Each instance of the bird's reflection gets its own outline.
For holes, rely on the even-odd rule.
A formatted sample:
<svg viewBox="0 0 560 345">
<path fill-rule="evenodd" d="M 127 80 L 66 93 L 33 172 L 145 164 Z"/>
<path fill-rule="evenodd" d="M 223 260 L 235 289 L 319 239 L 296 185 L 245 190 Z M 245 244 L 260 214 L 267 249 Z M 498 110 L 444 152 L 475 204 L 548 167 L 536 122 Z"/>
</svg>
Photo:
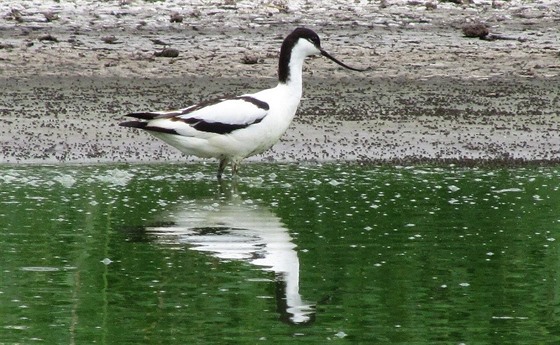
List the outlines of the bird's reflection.
<svg viewBox="0 0 560 345">
<path fill-rule="evenodd" d="M 250 201 L 235 196 L 223 199 L 183 201 L 168 214 L 162 215 L 166 226 L 148 227 L 147 230 L 158 242 L 173 246 L 189 245 L 191 249 L 209 253 L 218 258 L 226 260 L 243 260 L 275 274 L 276 280 L 276 300 L 281 319 L 286 322 L 296 324 L 305 324 L 314 321 L 314 306 L 303 301 L 299 291 L 299 260 L 297 251 L 287 228 L 269 209 Z"/>
</svg>

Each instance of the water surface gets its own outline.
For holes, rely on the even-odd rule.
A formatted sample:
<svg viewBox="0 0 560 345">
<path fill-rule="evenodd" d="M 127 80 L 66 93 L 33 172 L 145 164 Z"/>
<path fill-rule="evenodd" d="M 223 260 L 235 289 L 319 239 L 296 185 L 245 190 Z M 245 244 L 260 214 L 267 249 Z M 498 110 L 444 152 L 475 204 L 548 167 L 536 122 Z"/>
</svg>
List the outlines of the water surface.
<svg viewBox="0 0 560 345">
<path fill-rule="evenodd" d="M 344 165 L 245 165 L 239 182 L 216 183 L 214 165 L 0 166 L 0 343 L 167 343 L 255 344 L 260 343 L 325 342 L 383 344 L 497 344 L 558 343 L 560 339 L 560 251 L 560 169 L 556 167 L 476 168 L 419 166 L 401 167 Z"/>
</svg>

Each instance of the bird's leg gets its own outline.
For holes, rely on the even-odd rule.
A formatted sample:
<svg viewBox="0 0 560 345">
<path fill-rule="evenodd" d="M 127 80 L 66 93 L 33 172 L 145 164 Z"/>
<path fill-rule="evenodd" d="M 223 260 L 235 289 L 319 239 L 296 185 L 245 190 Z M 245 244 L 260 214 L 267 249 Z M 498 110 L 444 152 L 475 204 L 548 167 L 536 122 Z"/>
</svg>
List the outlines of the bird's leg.
<svg viewBox="0 0 560 345">
<path fill-rule="evenodd" d="M 238 172 L 239 168 L 238 164 L 234 162 L 233 164 L 232 162 L 232 175 L 233 177 L 237 177 Z"/>
<path fill-rule="evenodd" d="M 219 166 L 217 177 L 220 181 L 222 180 L 222 176 L 225 168 L 227 164 L 227 160 L 226 158 L 222 158 L 220 161 Z"/>
</svg>

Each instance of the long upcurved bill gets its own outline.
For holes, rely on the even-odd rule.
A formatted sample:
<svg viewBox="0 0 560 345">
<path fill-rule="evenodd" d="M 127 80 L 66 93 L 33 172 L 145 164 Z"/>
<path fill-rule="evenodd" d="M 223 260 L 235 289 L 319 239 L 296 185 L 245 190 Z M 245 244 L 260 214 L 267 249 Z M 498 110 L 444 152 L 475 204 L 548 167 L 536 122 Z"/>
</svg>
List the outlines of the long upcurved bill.
<svg viewBox="0 0 560 345">
<path fill-rule="evenodd" d="M 347 65 L 338 60 L 328 53 L 325 50 L 321 49 L 321 54 L 326 57 L 338 64 L 348 69 L 356 71 L 365 71 L 369 68 L 362 69 L 354 68 Z"/>
</svg>

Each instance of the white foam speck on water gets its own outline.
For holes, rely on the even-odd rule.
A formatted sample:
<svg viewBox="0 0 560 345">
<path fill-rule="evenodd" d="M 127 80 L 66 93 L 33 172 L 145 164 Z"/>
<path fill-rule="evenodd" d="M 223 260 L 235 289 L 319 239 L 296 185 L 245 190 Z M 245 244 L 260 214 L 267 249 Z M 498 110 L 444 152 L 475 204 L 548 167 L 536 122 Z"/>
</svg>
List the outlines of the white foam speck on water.
<svg viewBox="0 0 560 345">
<path fill-rule="evenodd" d="M 113 169 L 108 171 L 104 174 L 96 177 L 99 181 L 107 183 L 118 186 L 125 186 L 131 180 L 134 175 L 124 170 L 117 169 Z"/>
<path fill-rule="evenodd" d="M 7 173 L 5 174 L 0 176 L 0 181 L 2 181 L 4 183 L 8 184 L 16 182 L 19 182 L 20 178 L 19 176 L 14 176 L 14 173 Z"/>
<path fill-rule="evenodd" d="M 201 180 L 205 178 L 205 174 L 201 172 L 197 172 L 193 174 L 194 179 L 199 180 Z"/>
<path fill-rule="evenodd" d="M 454 185 L 450 185 L 449 187 L 448 185 L 448 190 L 451 192 L 455 192 L 459 190 L 460 190 L 460 188 Z"/>
<path fill-rule="evenodd" d="M 341 182 L 340 182 L 334 179 L 333 179 L 328 182 L 328 183 L 333 186 L 337 186 L 343 183 Z"/>
<path fill-rule="evenodd" d="M 508 189 L 504 189 L 492 191 L 495 193 L 500 193 L 517 192 L 523 192 L 523 189 L 519 188 L 506 188 Z"/>
<path fill-rule="evenodd" d="M 8 325 L 3 327 L 4 329 L 13 330 L 25 330 L 29 328 L 28 326 L 18 325 Z"/>
<path fill-rule="evenodd" d="M 26 175 L 14 170 L 10 170 L 12 171 L 7 171 L 0 175 L 0 182 L 7 184 L 33 186 L 38 186 L 45 183 L 43 180 L 33 176 L 26 176 Z"/>
<path fill-rule="evenodd" d="M 21 269 L 22 271 L 35 272 L 56 272 L 60 270 L 60 269 L 55 267 L 41 266 L 31 266 L 27 267 L 22 267 Z"/>
<path fill-rule="evenodd" d="M 340 331 L 336 333 L 335 336 L 335 337 L 340 338 L 344 338 L 348 335 L 344 332 L 342 331 Z"/>
<path fill-rule="evenodd" d="M 76 179 L 70 175 L 64 174 L 66 175 L 60 175 L 53 178 L 53 180 L 59 183 L 63 186 L 67 188 L 69 188 L 73 186 L 76 182 Z"/>
<path fill-rule="evenodd" d="M 258 186 L 263 184 L 264 183 L 264 179 L 262 177 L 258 176 L 256 177 L 244 177 L 243 180 L 253 185 L 254 186 Z"/>
<path fill-rule="evenodd" d="M 514 319 L 521 320 L 525 320 L 529 319 L 528 317 L 524 317 L 508 316 L 492 316 L 492 319 L 497 320 L 516 320 Z"/>
</svg>

